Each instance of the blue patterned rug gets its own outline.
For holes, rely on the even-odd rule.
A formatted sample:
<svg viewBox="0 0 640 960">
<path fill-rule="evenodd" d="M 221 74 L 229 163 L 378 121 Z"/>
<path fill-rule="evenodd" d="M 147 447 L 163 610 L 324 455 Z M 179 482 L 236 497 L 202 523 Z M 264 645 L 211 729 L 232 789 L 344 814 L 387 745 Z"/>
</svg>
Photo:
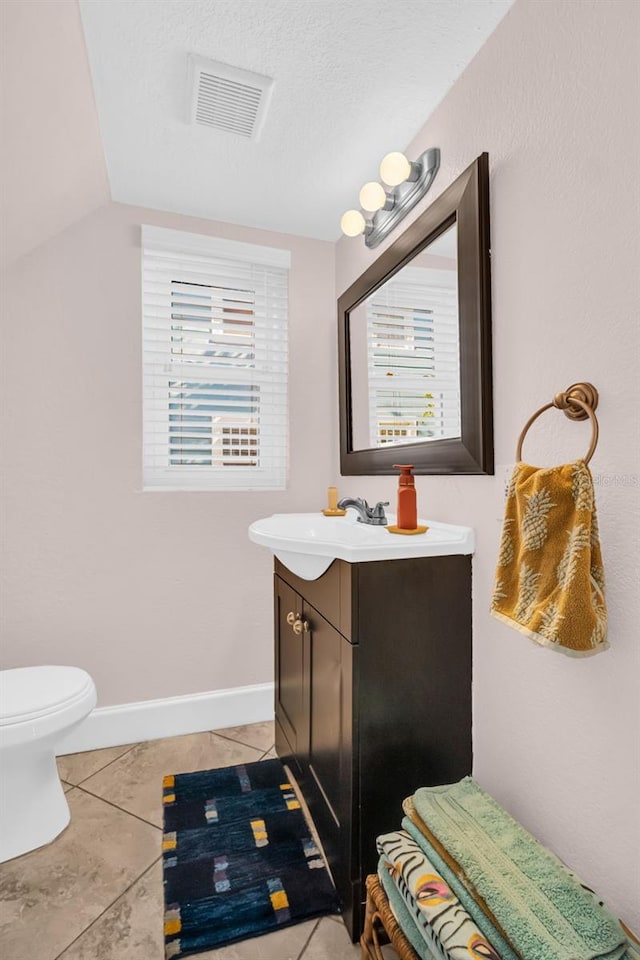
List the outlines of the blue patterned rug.
<svg viewBox="0 0 640 960">
<path fill-rule="evenodd" d="M 165 777 L 163 783 L 164 832 L 163 851 L 165 911 L 165 960 L 182 957 L 262 934 L 339 909 L 335 890 L 281 761 L 267 760 L 220 769 Z"/>
</svg>

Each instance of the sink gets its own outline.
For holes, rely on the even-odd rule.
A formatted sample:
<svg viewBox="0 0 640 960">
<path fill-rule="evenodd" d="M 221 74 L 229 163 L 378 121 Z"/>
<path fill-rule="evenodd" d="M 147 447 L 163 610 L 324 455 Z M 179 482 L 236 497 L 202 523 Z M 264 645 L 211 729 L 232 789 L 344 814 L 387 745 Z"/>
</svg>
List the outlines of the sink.
<svg viewBox="0 0 640 960">
<path fill-rule="evenodd" d="M 420 557 L 474 553 L 474 533 L 471 528 L 446 524 L 421 519 L 417 522 L 428 527 L 427 533 L 406 536 L 390 534 L 385 527 L 359 523 L 354 511 L 348 510 L 345 517 L 326 517 L 319 513 L 302 513 L 276 514 L 253 522 L 248 530 L 250 540 L 266 547 L 293 573 L 305 580 L 315 580 L 323 574 L 336 558 L 352 563 Z M 388 515 L 389 524 L 395 523 L 395 515 Z"/>
</svg>

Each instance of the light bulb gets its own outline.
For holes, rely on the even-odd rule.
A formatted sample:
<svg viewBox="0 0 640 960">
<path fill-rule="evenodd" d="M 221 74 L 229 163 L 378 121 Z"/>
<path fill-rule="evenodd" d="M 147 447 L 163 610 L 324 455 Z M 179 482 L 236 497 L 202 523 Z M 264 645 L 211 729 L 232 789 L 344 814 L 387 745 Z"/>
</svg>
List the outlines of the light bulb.
<svg viewBox="0 0 640 960">
<path fill-rule="evenodd" d="M 344 234 L 350 237 L 354 237 L 363 233 L 365 229 L 365 220 L 362 214 L 359 210 L 352 209 L 345 212 L 342 217 L 340 222 L 341 228 Z"/>
<path fill-rule="evenodd" d="M 382 185 L 377 182 L 368 182 L 361 188 L 359 196 L 360 204 L 365 211 L 374 212 L 383 208 L 386 202 L 386 193 Z"/>
<path fill-rule="evenodd" d="M 391 152 L 384 157 L 380 165 L 380 175 L 382 180 L 390 186 L 395 186 L 400 184 L 406 180 L 411 172 L 411 165 L 407 158 L 401 152 Z"/>
</svg>

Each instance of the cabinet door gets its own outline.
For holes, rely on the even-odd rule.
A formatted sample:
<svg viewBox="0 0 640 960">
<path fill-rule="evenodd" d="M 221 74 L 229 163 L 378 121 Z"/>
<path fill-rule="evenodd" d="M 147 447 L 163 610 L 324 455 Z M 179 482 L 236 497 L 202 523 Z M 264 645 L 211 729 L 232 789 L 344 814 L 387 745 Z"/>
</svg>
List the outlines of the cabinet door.
<svg viewBox="0 0 640 960">
<path fill-rule="evenodd" d="M 307 685 L 305 679 L 305 648 L 304 635 L 294 631 L 291 619 L 300 618 L 302 611 L 302 599 L 288 584 L 275 576 L 275 710 L 276 720 L 287 740 L 287 745 L 277 743 L 278 753 L 284 759 L 292 755 L 300 765 L 304 762 L 308 744 L 308 714 Z"/>
<path fill-rule="evenodd" d="M 344 753 L 347 746 L 345 724 L 345 693 L 343 670 L 343 643 L 350 653 L 350 646 L 332 626 L 314 610 L 305 605 L 304 618 L 309 625 L 310 707 L 309 768 L 334 819 L 340 824 L 344 795 L 343 782 L 345 762 Z"/>
<path fill-rule="evenodd" d="M 353 882 L 358 871 L 354 842 L 353 817 L 356 790 L 354 772 L 353 675 L 357 650 L 312 608 L 304 604 L 303 618 L 308 627 L 307 634 L 309 673 L 309 733 L 307 789 L 312 813 L 318 828 L 345 912 L 349 911 L 353 898 Z"/>
</svg>

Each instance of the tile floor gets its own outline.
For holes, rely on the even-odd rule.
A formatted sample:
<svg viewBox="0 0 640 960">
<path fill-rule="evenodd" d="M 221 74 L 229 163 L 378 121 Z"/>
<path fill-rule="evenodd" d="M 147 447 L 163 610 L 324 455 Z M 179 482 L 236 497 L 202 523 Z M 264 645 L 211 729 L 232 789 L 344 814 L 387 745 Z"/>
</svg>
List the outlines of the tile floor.
<svg viewBox="0 0 640 960">
<path fill-rule="evenodd" d="M 59 758 L 59 767 L 73 817 L 66 831 L 52 844 L 0 866 L 0 954 L 3 960 L 162 960 L 164 954 L 162 937 L 161 784 L 163 774 L 224 766 L 273 757 L 273 724 L 259 724 L 99 750 Z M 340 918 L 327 917 L 303 923 L 271 934 L 198 955 L 205 960 L 360 960 L 360 948 L 352 945 Z"/>
</svg>

